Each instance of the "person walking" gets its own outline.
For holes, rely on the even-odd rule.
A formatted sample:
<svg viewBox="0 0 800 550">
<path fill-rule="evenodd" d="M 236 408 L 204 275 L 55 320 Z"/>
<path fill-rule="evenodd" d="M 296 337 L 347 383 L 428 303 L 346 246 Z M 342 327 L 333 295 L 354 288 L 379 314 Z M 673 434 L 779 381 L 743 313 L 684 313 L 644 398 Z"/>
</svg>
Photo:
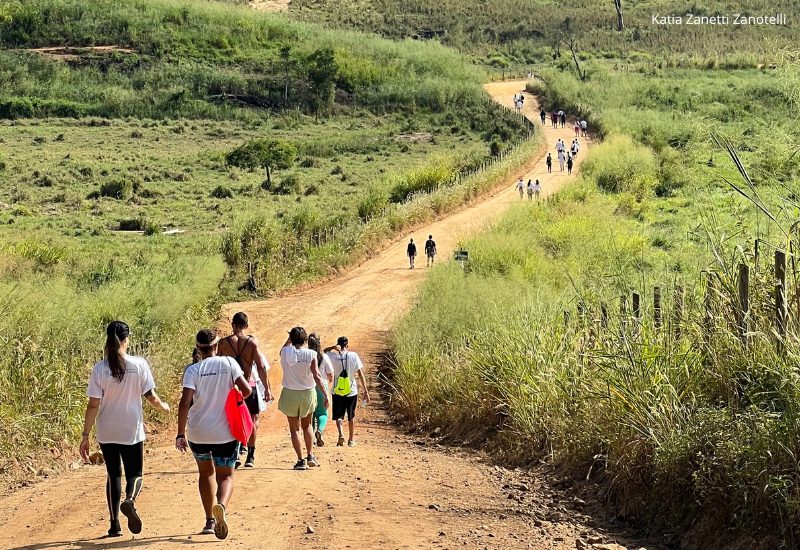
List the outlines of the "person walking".
<svg viewBox="0 0 800 550">
<path fill-rule="evenodd" d="M 561 171 L 564 171 L 565 163 L 566 160 L 564 151 L 562 149 L 558 154 L 558 159 Z"/>
<path fill-rule="evenodd" d="M 233 334 L 220 340 L 218 347 L 218 355 L 234 358 L 243 372 L 245 379 L 249 381 L 252 393 L 244 400 L 253 421 L 253 431 L 247 446 L 247 455 L 245 460 L 244 467 L 249 469 L 254 467 L 255 452 L 260 413 L 266 408 L 266 403 L 273 400 L 267 372 L 269 365 L 264 360 L 257 341 L 252 335 L 245 335 L 244 331 L 249 328 L 249 318 L 244 312 L 238 312 L 233 317 L 231 323 Z M 259 390 L 262 385 L 265 390 Z"/>
<path fill-rule="evenodd" d="M 196 345 L 202 360 L 186 368 L 182 384 L 183 388 L 179 408 L 176 447 L 180 452 L 192 451 L 198 470 L 198 487 L 205 516 L 205 525 L 201 534 L 213 534 L 220 540 L 227 538 L 229 530 L 226 517 L 227 508 L 234 489 L 234 466 L 239 454 L 239 443 L 231 432 L 226 410 L 227 401 L 232 388 L 237 388 L 245 399 L 252 393 L 251 387 L 242 370 L 234 358 L 218 355 L 219 338 L 213 329 L 203 329 L 196 334 Z"/>
<path fill-rule="evenodd" d="M 313 414 L 312 425 L 314 432 L 316 446 L 321 447 L 325 445 L 323 434 L 329 418 L 329 408 L 326 404 L 325 398 L 333 382 L 333 367 L 329 357 L 322 353 L 321 341 L 320 337 L 315 333 L 308 335 L 308 347 L 316 353 L 318 367 L 325 391 L 323 392 L 318 388 L 315 387 L 317 398 L 317 404 Z"/>
<path fill-rule="evenodd" d="M 560 126 L 561 128 L 565 128 L 567 116 L 565 112 L 561 110 L 559 114 L 560 118 Z"/>
<path fill-rule="evenodd" d="M 579 145 L 578 138 L 575 138 L 572 143 L 571 146 L 571 150 L 572 156 L 574 159 L 577 155 L 579 150 Z"/>
<path fill-rule="evenodd" d="M 522 177 L 520 177 L 516 184 L 516 189 L 518 192 L 521 200 L 525 199 L 524 198 L 525 183 Z"/>
<path fill-rule="evenodd" d="M 553 128 L 557 128 L 557 123 L 558 117 L 557 113 L 554 109 L 551 113 L 551 125 Z"/>
<path fill-rule="evenodd" d="M 533 183 L 531 179 L 529 179 L 527 183 L 527 193 L 529 201 L 533 200 L 534 191 L 534 187 Z"/>
<path fill-rule="evenodd" d="M 558 138 L 555 148 L 558 153 L 564 152 L 566 151 L 566 147 L 562 139 Z"/>
<path fill-rule="evenodd" d="M 576 139 L 579 136 L 581 128 L 580 123 L 578 119 L 576 119 L 575 121 L 574 130 Z"/>
<path fill-rule="evenodd" d="M 586 120 L 584 119 L 580 121 L 581 126 L 582 136 L 585 137 L 587 136 L 587 131 L 588 125 Z"/>
<path fill-rule="evenodd" d="M 358 385 L 356 378 L 360 383 L 364 393 L 364 401 L 367 405 L 371 400 L 363 370 L 363 365 L 358 354 L 348 349 L 349 341 L 347 337 L 343 336 L 337 339 L 337 345 L 326 348 L 325 352 L 329 355 L 334 366 L 334 377 L 333 402 L 332 408 L 333 418 L 336 422 L 339 436 L 337 446 L 344 446 L 343 420 L 346 413 L 348 420 L 348 447 L 353 447 L 357 444 L 354 438 L 355 428 L 355 415 L 358 402 Z"/>
<path fill-rule="evenodd" d="M 545 110 L 542 108 L 540 112 L 540 117 L 542 125 L 544 125 L 546 121 L 546 115 L 547 117 Z"/>
<path fill-rule="evenodd" d="M 320 465 L 313 453 L 313 444 L 312 421 L 314 412 L 317 406 L 317 390 L 323 394 L 323 405 L 327 409 L 329 402 L 328 393 L 320 375 L 318 366 L 317 353 L 307 347 L 308 338 L 306 330 L 302 327 L 295 327 L 289 332 L 289 336 L 280 353 L 281 366 L 283 371 L 283 387 L 279 401 L 279 410 L 287 416 L 292 444 L 298 459 L 294 466 L 294 470 L 306 470 L 310 467 L 319 467 Z M 305 459 L 303 453 L 303 442 L 306 450 Z"/>
<path fill-rule="evenodd" d="M 431 235 L 429 235 L 428 239 L 425 243 L 425 251 L 427 262 L 427 267 L 431 267 L 434 265 L 435 257 L 437 253 L 436 244 Z"/>
<path fill-rule="evenodd" d="M 548 152 L 546 159 L 547 172 L 552 174 L 552 166 L 553 162 L 552 157 L 550 152 Z"/>
<path fill-rule="evenodd" d="M 533 188 L 535 199 L 538 203 L 539 200 L 542 188 L 540 183 L 538 179 L 536 179 Z"/>
<path fill-rule="evenodd" d="M 572 175 L 573 162 L 573 158 L 570 154 L 569 156 L 568 154 L 567 161 L 568 174 Z"/>
<path fill-rule="evenodd" d="M 122 533 L 119 518 L 120 512 L 127 517 L 130 532 L 137 535 L 142 529 L 142 522 L 134 503 L 143 485 L 143 444 L 145 437 L 142 396 L 154 407 L 164 412 L 169 412 L 169 405 L 163 402 L 155 392 L 155 384 L 150 367 L 145 359 L 127 354 L 130 331 L 128 325 L 120 321 L 113 321 L 106 327 L 105 359 L 94 365 L 89 380 L 87 392 L 88 400 L 79 452 L 84 462 L 89 462 L 89 437 L 92 427 L 96 426 L 96 439 L 99 444 L 107 471 L 106 496 L 110 518 L 109 537 L 120 537 Z M 126 477 L 125 498 L 122 502 L 122 466 Z"/>
<path fill-rule="evenodd" d="M 415 258 L 417 254 L 417 248 L 412 237 L 407 247 L 407 255 L 409 259 L 410 265 L 410 269 L 414 269 L 415 265 Z"/>
</svg>

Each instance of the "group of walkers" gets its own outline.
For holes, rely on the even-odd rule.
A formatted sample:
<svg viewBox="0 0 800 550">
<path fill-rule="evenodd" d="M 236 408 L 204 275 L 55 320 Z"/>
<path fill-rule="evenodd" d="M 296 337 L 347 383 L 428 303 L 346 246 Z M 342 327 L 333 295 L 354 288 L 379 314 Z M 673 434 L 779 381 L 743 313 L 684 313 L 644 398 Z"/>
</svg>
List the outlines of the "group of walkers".
<svg viewBox="0 0 800 550">
<path fill-rule="evenodd" d="M 527 184 L 525 184 L 524 180 L 521 176 L 515 185 L 521 200 L 524 200 L 525 189 L 527 189 L 528 200 L 531 201 L 535 199 L 537 201 L 539 200 L 542 188 L 538 179 L 534 180 L 528 179 Z"/>
<path fill-rule="evenodd" d="M 232 335 L 220 339 L 212 328 L 197 332 L 193 361 L 184 371 L 175 445 L 180 452 L 192 451 L 198 470 L 198 486 L 205 517 L 202 533 L 225 539 L 228 534 L 226 510 L 233 491 L 233 475 L 240 463 L 240 456 L 246 452 L 245 469 L 254 467 L 258 417 L 273 399 L 268 377 L 269 365 L 255 338 L 245 334 L 249 319 L 241 311 L 232 318 Z M 130 533 L 137 534 L 142 531 L 142 521 L 134 504 L 142 488 L 145 437 L 142 397 L 155 408 L 168 413 L 171 408 L 157 396 L 150 366 L 144 358 L 127 354 L 131 331 L 125 322 L 114 321 L 106 328 L 105 358 L 92 368 L 87 393 L 89 397 L 79 454 L 88 462 L 90 432 L 94 426 L 107 471 L 106 494 L 110 519 L 109 537 L 122 536 L 119 514 L 126 516 Z M 305 470 L 320 466 L 313 448 L 325 446 L 324 433 L 329 407 L 338 429 L 337 446 L 355 446 L 355 419 L 359 395 L 363 395 L 365 404 L 370 402 L 363 364 L 358 354 L 350 350 L 347 337 L 339 337 L 336 344 L 323 348 L 319 334 L 308 334 L 303 327 L 293 327 L 280 352 L 283 381 L 278 407 L 288 420 L 292 445 L 297 457 L 294 470 Z M 231 414 L 239 410 L 242 401 L 253 421 L 253 429 L 249 439 L 235 429 Z M 122 486 L 123 467 L 126 482 L 123 499 Z M 348 424 L 346 440 L 343 425 L 346 416 Z"/>
<path fill-rule="evenodd" d="M 580 148 L 579 136 L 587 136 L 588 125 L 585 119 L 575 119 L 575 137 L 568 148 L 560 137 L 555 146 L 558 163 L 561 171 L 567 170 L 568 174 L 571 174 Z M 526 184 L 523 178 L 519 178 L 516 184 L 516 189 L 520 195 L 520 200 L 524 200 L 526 189 L 529 202 L 540 197 L 542 188 L 538 179 L 534 180 L 529 179 Z M 553 128 L 566 128 L 567 115 L 564 110 L 554 110 L 548 115 Z M 553 165 L 552 153 L 548 153 L 545 161 L 548 173 L 552 173 Z M 514 95 L 515 107 L 519 102 L 518 110 L 521 109 L 521 105 L 524 100 L 521 93 Z M 543 107 L 540 112 L 541 124 L 546 124 L 548 114 Z"/>
<path fill-rule="evenodd" d="M 580 149 L 580 143 L 576 137 L 568 149 L 563 140 L 559 138 L 556 143 L 555 147 L 557 153 L 557 157 L 561 171 L 564 171 L 566 165 L 569 174 L 571 175 L 574 163 Z M 553 162 L 551 153 L 548 153 L 546 160 L 546 164 L 548 173 L 552 173 L 552 166 Z"/>
<path fill-rule="evenodd" d="M 515 107 L 515 110 L 519 113 L 522 109 L 524 105 L 524 99 L 525 101 L 524 95 L 520 92 L 516 94 L 515 94 L 513 98 L 513 102 Z"/>
<path fill-rule="evenodd" d="M 431 268 L 434 264 L 435 258 L 437 254 L 437 249 L 436 244 L 431 235 L 430 234 L 426 242 L 425 241 L 424 249 L 427 260 L 427 267 Z M 417 255 L 417 248 L 412 237 L 406 248 L 406 254 L 409 260 L 409 269 L 415 269 L 415 259 Z"/>
<path fill-rule="evenodd" d="M 568 116 L 565 111 L 561 110 L 556 111 L 555 108 L 549 115 L 552 128 L 565 128 Z M 576 137 L 582 136 L 587 137 L 588 124 L 586 120 L 576 118 L 574 128 Z M 541 123 L 544 125 L 548 117 L 547 113 L 542 107 L 540 114 Z"/>
</svg>

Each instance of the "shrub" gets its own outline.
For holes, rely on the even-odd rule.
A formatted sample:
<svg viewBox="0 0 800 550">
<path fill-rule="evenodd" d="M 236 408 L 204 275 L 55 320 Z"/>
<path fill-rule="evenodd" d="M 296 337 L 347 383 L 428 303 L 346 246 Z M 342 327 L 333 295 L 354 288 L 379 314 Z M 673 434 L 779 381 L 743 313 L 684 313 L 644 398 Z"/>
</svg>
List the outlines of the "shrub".
<svg viewBox="0 0 800 550">
<path fill-rule="evenodd" d="M 99 196 L 107 197 L 119 200 L 125 200 L 131 197 L 133 193 L 133 184 L 130 179 L 120 178 L 116 178 L 112 180 L 102 184 L 99 191 Z"/>
<path fill-rule="evenodd" d="M 382 189 L 377 187 L 372 187 L 366 191 L 363 199 L 359 203 L 357 209 L 358 215 L 360 219 L 365 220 L 376 216 L 382 212 L 389 202 L 388 194 Z"/>
<path fill-rule="evenodd" d="M 302 180 L 299 174 L 293 173 L 295 174 L 290 174 L 283 178 L 274 191 L 279 194 L 287 195 L 291 194 L 298 195 L 302 194 L 303 186 Z"/>
<path fill-rule="evenodd" d="M 233 193 L 230 188 L 219 185 L 211 191 L 210 196 L 214 198 L 221 199 L 229 199 L 234 197 Z"/>
<path fill-rule="evenodd" d="M 404 202 L 414 193 L 428 193 L 433 191 L 443 184 L 449 181 L 456 173 L 455 158 L 441 156 L 430 161 L 421 167 L 400 177 L 393 187 L 390 194 L 390 201 L 395 203 Z"/>
<path fill-rule="evenodd" d="M 628 136 L 613 136 L 606 141 L 594 147 L 590 152 L 581 169 L 583 174 L 592 178 L 601 189 L 608 192 L 629 192 L 646 181 L 654 184 L 657 180 L 657 171 L 655 155 L 644 146 L 636 145 Z"/>
</svg>

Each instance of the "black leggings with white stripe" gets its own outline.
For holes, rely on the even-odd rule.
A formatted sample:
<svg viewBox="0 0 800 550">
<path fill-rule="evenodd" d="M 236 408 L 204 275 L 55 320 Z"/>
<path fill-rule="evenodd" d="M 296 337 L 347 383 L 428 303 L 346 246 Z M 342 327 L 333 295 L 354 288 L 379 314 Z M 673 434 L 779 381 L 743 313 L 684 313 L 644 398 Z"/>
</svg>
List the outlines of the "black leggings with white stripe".
<svg viewBox="0 0 800 550">
<path fill-rule="evenodd" d="M 111 444 L 100 444 L 108 475 L 106 487 L 106 493 L 111 521 L 118 520 L 122 492 L 121 481 L 123 464 L 126 481 L 126 499 L 135 500 L 142 488 L 143 464 L 143 441 L 133 445 Z"/>
</svg>

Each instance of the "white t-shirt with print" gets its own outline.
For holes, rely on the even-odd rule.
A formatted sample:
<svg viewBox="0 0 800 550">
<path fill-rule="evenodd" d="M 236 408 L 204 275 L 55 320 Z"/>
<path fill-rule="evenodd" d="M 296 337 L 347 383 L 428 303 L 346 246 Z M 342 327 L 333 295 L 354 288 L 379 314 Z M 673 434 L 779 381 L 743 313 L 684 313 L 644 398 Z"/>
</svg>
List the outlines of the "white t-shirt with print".
<svg viewBox="0 0 800 550">
<path fill-rule="evenodd" d="M 187 439 L 193 443 L 210 444 L 228 443 L 235 439 L 230 430 L 225 409 L 226 401 L 236 379 L 243 376 L 243 371 L 233 357 L 216 356 L 207 358 L 186 368 L 183 379 L 183 387 L 194 390 L 193 403 L 188 413 Z"/>
<path fill-rule="evenodd" d="M 355 374 L 364 368 L 363 364 L 360 359 L 357 353 L 350 351 L 343 353 L 334 350 L 327 354 L 334 366 L 334 388 L 340 373 L 346 369 L 351 385 L 351 391 L 348 395 L 349 398 L 358 394 L 357 382 Z"/>
<path fill-rule="evenodd" d="M 101 399 L 96 423 L 96 438 L 99 443 L 132 445 L 145 440 L 142 395 L 156 388 L 150 367 L 146 360 L 140 357 L 132 356 L 125 354 L 126 373 L 119 383 L 111 374 L 106 358 L 95 365 L 90 376 L 87 392 L 88 397 Z"/>
<path fill-rule="evenodd" d="M 296 390 L 306 390 L 315 388 L 316 384 L 310 368 L 312 362 L 317 356 L 316 352 L 307 348 L 297 348 L 292 345 L 288 345 L 283 348 L 280 353 L 281 366 L 283 373 L 283 377 L 282 386 L 287 389 Z"/>
</svg>

